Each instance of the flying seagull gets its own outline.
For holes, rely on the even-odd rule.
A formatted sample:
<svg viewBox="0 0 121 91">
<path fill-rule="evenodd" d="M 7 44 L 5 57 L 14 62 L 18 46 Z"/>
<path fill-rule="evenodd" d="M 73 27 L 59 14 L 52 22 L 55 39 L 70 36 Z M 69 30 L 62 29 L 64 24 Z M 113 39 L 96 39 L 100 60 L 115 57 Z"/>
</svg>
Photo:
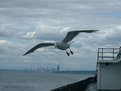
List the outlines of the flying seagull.
<svg viewBox="0 0 121 91">
<path fill-rule="evenodd" d="M 68 42 L 73 41 L 71 40 L 79 34 L 80 33 L 84 33 L 82 32 L 87 33 L 91 33 L 99 31 L 97 30 L 77 30 L 75 31 L 69 31 L 64 39 L 61 41 L 53 43 L 49 42 L 51 43 L 40 43 L 32 48 L 23 55 L 24 56 L 28 54 L 33 52 L 39 48 L 51 46 L 55 46 L 55 48 L 57 48 L 61 50 L 64 50 L 69 57 L 70 54 L 74 54 L 73 53 L 70 48 L 70 43 Z M 69 51 L 71 52 L 67 52 L 67 49 L 71 50 Z"/>
</svg>

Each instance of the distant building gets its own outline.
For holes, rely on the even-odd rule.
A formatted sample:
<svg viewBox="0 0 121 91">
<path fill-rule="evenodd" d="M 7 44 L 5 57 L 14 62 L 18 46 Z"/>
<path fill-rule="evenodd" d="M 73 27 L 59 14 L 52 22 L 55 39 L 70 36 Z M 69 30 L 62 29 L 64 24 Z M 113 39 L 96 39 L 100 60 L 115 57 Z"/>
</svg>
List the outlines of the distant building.
<svg viewBox="0 0 121 91">
<path fill-rule="evenodd" d="M 106 90 L 112 90 L 110 91 L 119 90 L 117 91 L 121 90 L 121 58 L 116 59 L 118 58 L 116 58 L 119 51 L 119 48 L 99 48 L 98 51 L 97 67 L 97 89 L 99 90 L 103 90 L 101 91 Z"/>
<path fill-rule="evenodd" d="M 55 72 L 60 72 L 60 65 L 57 66 L 57 71 Z"/>
</svg>

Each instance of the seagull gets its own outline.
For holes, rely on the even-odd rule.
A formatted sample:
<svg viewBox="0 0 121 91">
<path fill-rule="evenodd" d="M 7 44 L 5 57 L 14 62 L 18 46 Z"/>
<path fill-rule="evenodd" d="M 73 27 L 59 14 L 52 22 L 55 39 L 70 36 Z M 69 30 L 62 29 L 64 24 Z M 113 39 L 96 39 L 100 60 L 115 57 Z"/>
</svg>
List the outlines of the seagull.
<svg viewBox="0 0 121 91">
<path fill-rule="evenodd" d="M 57 48 L 61 50 L 64 50 L 68 56 L 71 54 L 73 55 L 74 54 L 72 50 L 70 49 L 71 43 L 70 43 L 73 39 L 75 37 L 80 33 L 91 33 L 99 31 L 97 30 L 77 30 L 75 31 L 69 31 L 64 39 L 61 41 L 56 42 L 52 43 L 51 42 L 45 43 L 40 43 L 32 48 L 23 55 L 24 56 L 28 54 L 32 53 L 39 48 L 51 46 L 55 46 L 55 48 Z M 71 52 L 67 52 L 67 49 L 71 50 L 69 51 Z"/>
</svg>

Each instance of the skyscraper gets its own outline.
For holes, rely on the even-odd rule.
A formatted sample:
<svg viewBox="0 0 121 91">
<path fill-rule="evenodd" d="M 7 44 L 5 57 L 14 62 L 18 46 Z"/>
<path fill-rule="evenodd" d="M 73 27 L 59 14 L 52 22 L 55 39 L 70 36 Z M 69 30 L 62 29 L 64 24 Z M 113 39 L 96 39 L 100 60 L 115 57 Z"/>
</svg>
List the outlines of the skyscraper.
<svg viewBox="0 0 121 91">
<path fill-rule="evenodd" d="M 55 72 L 59 72 L 60 70 L 60 65 L 57 66 L 57 71 Z"/>
</svg>

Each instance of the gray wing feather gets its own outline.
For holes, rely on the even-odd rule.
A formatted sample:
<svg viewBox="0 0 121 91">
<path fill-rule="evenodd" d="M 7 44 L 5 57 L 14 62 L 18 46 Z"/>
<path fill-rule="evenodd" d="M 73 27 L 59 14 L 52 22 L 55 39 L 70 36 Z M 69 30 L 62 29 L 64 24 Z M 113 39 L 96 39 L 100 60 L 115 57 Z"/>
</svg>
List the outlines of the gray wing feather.
<svg viewBox="0 0 121 91">
<path fill-rule="evenodd" d="M 56 44 L 52 43 L 41 43 L 37 45 L 32 48 L 27 52 L 22 56 L 24 56 L 28 54 L 33 52 L 39 48 L 44 47 L 50 46 L 54 46 Z"/>
<path fill-rule="evenodd" d="M 86 33 L 90 33 L 98 31 L 99 30 L 75 30 L 77 31 L 72 31 L 68 32 L 66 36 L 66 37 L 61 41 L 66 43 L 70 41 L 80 33 L 85 32 Z"/>
</svg>

